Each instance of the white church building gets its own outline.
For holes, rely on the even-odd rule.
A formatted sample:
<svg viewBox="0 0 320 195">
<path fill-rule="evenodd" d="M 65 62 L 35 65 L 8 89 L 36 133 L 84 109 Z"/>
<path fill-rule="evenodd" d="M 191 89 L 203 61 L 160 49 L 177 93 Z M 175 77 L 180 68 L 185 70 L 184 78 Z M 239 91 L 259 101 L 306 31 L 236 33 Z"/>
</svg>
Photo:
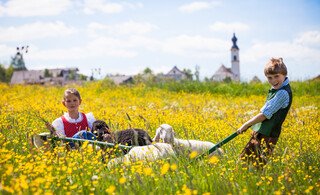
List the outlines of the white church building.
<svg viewBox="0 0 320 195">
<path fill-rule="evenodd" d="M 234 32 L 232 39 L 233 44 L 231 48 L 231 68 L 227 68 L 226 66 L 222 64 L 220 67 L 211 78 L 212 81 L 222 81 L 228 78 L 229 78 L 233 81 L 240 81 L 240 69 L 239 52 L 239 48 L 237 45 L 237 39 Z"/>
</svg>

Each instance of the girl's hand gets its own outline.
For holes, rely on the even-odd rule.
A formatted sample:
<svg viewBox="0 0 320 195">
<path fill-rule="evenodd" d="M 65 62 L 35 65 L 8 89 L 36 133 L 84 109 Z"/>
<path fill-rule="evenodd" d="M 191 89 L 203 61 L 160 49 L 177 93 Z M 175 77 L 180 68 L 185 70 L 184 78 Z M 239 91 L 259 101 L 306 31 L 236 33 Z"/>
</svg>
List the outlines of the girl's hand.
<svg viewBox="0 0 320 195">
<path fill-rule="evenodd" d="M 55 128 L 50 124 L 52 123 L 46 122 L 45 124 L 47 129 L 50 131 L 51 135 L 57 135 L 56 132 Z"/>
</svg>

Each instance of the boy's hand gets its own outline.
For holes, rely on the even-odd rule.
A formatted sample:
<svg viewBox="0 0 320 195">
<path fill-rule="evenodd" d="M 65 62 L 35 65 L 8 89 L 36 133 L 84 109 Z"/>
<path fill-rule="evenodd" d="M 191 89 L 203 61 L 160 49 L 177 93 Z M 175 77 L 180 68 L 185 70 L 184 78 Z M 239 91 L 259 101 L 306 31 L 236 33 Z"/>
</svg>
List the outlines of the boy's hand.
<svg viewBox="0 0 320 195">
<path fill-rule="evenodd" d="M 245 126 L 247 125 L 242 125 L 236 132 L 238 133 L 236 134 L 241 134 L 245 132 L 249 127 Z"/>
</svg>

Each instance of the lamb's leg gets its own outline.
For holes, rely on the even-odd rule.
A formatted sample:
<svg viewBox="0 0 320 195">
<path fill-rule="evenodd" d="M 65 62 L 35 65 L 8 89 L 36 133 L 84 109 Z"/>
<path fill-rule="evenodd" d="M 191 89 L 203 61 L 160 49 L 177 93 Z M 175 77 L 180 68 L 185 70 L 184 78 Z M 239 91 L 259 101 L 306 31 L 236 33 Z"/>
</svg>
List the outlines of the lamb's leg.
<svg viewBox="0 0 320 195">
<path fill-rule="evenodd" d="M 119 157 L 112 159 L 110 159 L 107 165 L 108 168 L 110 169 L 114 167 L 119 165 L 120 164 L 129 163 L 130 161 L 130 159 L 128 155 L 129 154 L 122 156 L 124 157 Z"/>
</svg>

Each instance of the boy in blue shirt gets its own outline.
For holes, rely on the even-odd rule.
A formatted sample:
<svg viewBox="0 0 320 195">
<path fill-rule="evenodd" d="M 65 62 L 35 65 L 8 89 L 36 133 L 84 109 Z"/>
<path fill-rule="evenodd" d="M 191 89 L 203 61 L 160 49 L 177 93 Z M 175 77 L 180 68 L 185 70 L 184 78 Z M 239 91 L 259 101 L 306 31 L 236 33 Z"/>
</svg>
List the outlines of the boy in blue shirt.
<svg viewBox="0 0 320 195">
<path fill-rule="evenodd" d="M 243 124 L 237 131 L 238 135 L 242 133 L 252 126 L 254 130 L 251 137 L 249 141 L 242 152 L 240 158 L 249 162 L 253 162 L 255 165 L 266 164 L 268 155 L 272 154 L 274 148 L 277 142 L 281 132 L 281 127 L 290 108 L 292 101 L 292 94 L 291 90 L 287 76 L 287 70 L 286 66 L 283 62 L 282 58 L 277 59 L 273 58 L 265 65 L 264 73 L 271 87 L 269 91 L 265 105 L 261 108 L 260 113 L 255 116 Z"/>
</svg>

